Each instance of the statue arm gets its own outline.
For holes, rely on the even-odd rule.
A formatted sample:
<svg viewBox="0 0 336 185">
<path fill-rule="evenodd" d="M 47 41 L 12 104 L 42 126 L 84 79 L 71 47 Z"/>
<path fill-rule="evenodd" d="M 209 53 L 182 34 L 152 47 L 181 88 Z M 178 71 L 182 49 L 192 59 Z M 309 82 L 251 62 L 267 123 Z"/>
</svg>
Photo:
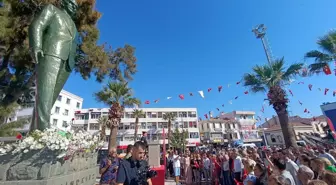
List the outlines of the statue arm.
<svg viewBox="0 0 336 185">
<path fill-rule="evenodd" d="M 49 4 L 50 5 L 46 5 L 42 10 L 40 14 L 35 17 L 29 28 L 29 44 L 31 49 L 36 50 L 42 50 L 43 34 L 44 31 L 49 24 L 55 13 L 55 8 L 53 5 Z"/>
</svg>

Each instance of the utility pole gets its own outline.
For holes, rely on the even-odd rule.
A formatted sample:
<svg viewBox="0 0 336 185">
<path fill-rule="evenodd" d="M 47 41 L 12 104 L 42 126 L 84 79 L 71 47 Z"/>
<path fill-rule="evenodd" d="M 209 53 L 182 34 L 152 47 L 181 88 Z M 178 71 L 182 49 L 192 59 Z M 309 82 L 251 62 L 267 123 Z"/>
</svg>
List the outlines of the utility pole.
<svg viewBox="0 0 336 185">
<path fill-rule="evenodd" d="M 268 40 L 266 36 L 266 31 L 267 29 L 264 24 L 260 24 L 251 30 L 253 31 L 257 39 L 261 39 L 264 50 L 268 61 L 268 64 L 271 65 L 273 60 L 272 55 L 272 53 L 269 45 Z"/>
</svg>

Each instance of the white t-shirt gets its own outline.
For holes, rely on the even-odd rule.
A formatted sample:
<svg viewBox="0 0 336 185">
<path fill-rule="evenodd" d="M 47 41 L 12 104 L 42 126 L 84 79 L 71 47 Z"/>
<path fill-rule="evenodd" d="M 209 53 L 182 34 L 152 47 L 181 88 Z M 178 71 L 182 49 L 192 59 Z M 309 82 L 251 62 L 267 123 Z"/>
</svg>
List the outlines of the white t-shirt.
<svg viewBox="0 0 336 185">
<path fill-rule="evenodd" d="M 180 156 L 176 155 L 173 155 L 173 167 L 176 168 L 180 168 L 181 167 L 180 158 L 181 160 Z"/>
<path fill-rule="evenodd" d="M 240 156 L 237 156 L 235 160 L 234 158 L 234 172 L 242 172 L 242 171 L 244 167 L 242 163 L 242 160 Z"/>
<path fill-rule="evenodd" d="M 230 170 L 229 165 L 229 161 L 224 161 L 223 164 L 223 171 L 229 171 Z"/>
</svg>

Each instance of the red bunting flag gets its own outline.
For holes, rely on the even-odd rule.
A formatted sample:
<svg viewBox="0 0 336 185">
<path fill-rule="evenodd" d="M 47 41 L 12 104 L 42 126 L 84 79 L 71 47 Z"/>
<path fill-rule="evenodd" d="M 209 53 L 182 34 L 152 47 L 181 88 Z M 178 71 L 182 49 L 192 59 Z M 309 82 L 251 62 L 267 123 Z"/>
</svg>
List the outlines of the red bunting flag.
<svg viewBox="0 0 336 185">
<path fill-rule="evenodd" d="M 236 96 L 235 99 L 238 99 L 238 96 Z"/>
<path fill-rule="evenodd" d="M 316 121 L 316 117 L 314 115 L 313 120 L 314 121 Z"/>
<path fill-rule="evenodd" d="M 325 65 L 323 68 L 323 72 L 327 75 L 333 74 L 331 72 L 331 70 L 329 66 L 330 65 Z"/>
<path fill-rule="evenodd" d="M 179 97 L 181 100 L 184 100 L 184 95 L 182 94 L 180 94 Z"/>
<path fill-rule="evenodd" d="M 222 104 L 222 107 L 224 107 L 224 104 Z"/>
<path fill-rule="evenodd" d="M 308 111 L 305 107 L 304 112 L 305 113 L 309 112 Z"/>
<path fill-rule="evenodd" d="M 189 93 L 190 96 L 193 96 L 193 93 Z"/>
<path fill-rule="evenodd" d="M 153 102 L 157 103 L 159 102 L 159 99 L 158 99 Z"/>
<path fill-rule="evenodd" d="M 301 106 L 302 104 L 302 103 L 299 99 L 298 101 Z"/>
<path fill-rule="evenodd" d="M 335 97 L 336 93 L 336 89 L 334 92 L 333 90 L 333 97 Z"/>
<path fill-rule="evenodd" d="M 237 85 L 241 83 L 239 80 L 238 82 L 236 82 Z"/>
<path fill-rule="evenodd" d="M 244 94 L 248 94 L 250 92 L 246 91 L 245 90 Z"/>
<path fill-rule="evenodd" d="M 222 86 L 219 86 L 218 88 L 218 92 L 221 92 L 222 88 Z"/>
<path fill-rule="evenodd" d="M 217 108 L 216 107 L 217 111 L 221 111 L 219 110 L 221 109 Z"/>
<path fill-rule="evenodd" d="M 204 114 L 204 116 L 207 120 L 208 119 L 208 115 L 206 114 Z"/>
<path fill-rule="evenodd" d="M 150 102 L 151 101 L 147 100 L 146 99 L 145 104 L 150 104 Z"/>
<path fill-rule="evenodd" d="M 312 84 L 309 84 L 308 87 L 311 92 L 312 89 Z"/>
<path fill-rule="evenodd" d="M 264 106 L 262 106 L 261 112 L 264 113 Z"/>
<path fill-rule="evenodd" d="M 325 88 L 324 93 L 324 95 L 327 95 L 327 92 L 330 90 L 327 88 Z"/>
<path fill-rule="evenodd" d="M 208 91 L 209 93 L 212 89 L 213 88 L 208 88 L 207 92 Z"/>
<path fill-rule="evenodd" d="M 19 132 L 16 136 L 16 139 L 21 140 L 22 138 L 21 132 L 20 134 Z"/>
<path fill-rule="evenodd" d="M 290 90 L 288 90 L 291 95 L 293 96 L 293 92 Z"/>
</svg>

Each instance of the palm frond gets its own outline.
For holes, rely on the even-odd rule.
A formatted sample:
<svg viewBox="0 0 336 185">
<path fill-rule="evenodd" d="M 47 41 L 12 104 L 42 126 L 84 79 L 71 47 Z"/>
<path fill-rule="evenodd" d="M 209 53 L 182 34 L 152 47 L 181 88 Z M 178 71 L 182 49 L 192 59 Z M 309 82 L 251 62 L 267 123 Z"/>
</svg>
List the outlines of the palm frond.
<svg viewBox="0 0 336 185">
<path fill-rule="evenodd" d="M 318 73 L 317 74 L 322 71 L 324 67 L 328 65 L 327 63 L 314 63 L 309 65 L 309 71 L 312 73 L 316 73 L 314 74 Z"/>
<path fill-rule="evenodd" d="M 250 87 L 251 91 L 255 93 L 258 92 L 267 90 L 263 87 L 263 84 L 260 79 L 258 79 L 256 75 L 252 74 L 245 74 L 243 78 L 244 80 L 244 86 L 249 87 Z"/>
<path fill-rule="evenodd" d="M 282 76 L 284 77 L 282 77 L 284 81 L 288 81 L 293 77 L 299 73 L 299 72 L 302 68 L 304 64 L 302 63 L 297 63 L 290 65 Z"/>
<path fill-rule="evenodd" d="M 334 30 L 331 31 L 318 39 L 317 43 L 322 50 L 326 52 L 330 55 L 334 55 L 336 52 L 336 31 Z"/>
</svg>

